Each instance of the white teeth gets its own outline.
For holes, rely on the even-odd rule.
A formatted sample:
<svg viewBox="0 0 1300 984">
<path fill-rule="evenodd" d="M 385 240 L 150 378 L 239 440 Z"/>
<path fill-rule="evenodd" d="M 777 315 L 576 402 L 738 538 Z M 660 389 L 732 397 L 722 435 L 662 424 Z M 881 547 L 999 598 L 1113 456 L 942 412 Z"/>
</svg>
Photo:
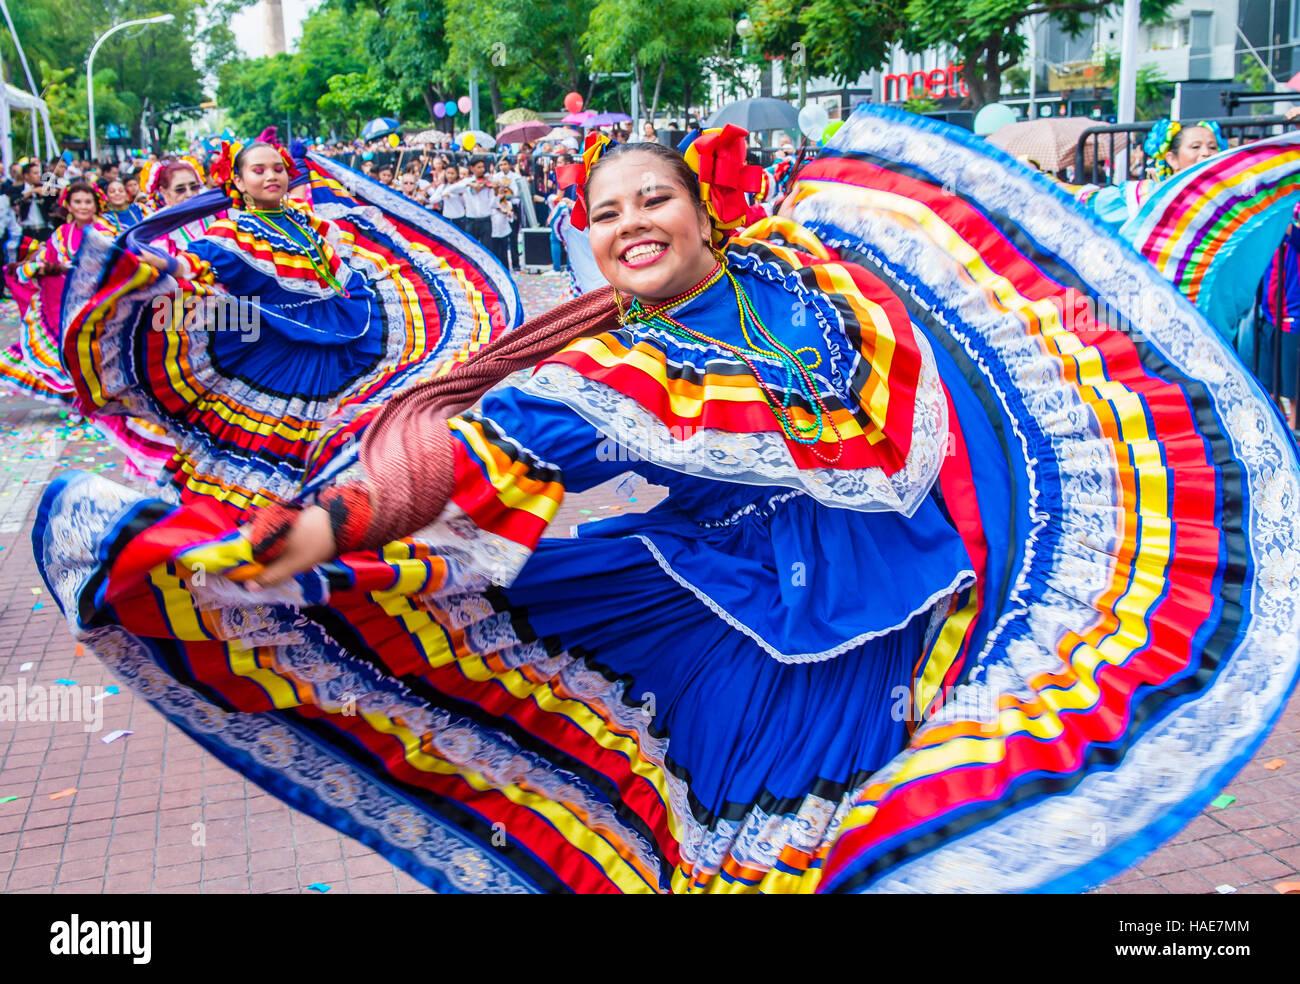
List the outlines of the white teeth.
<svg viewBox="0 0 1300 984">
<path fill-rule="evenodd" d="M 663 252 L 667 248 L 661 244 L 645 244 L 636 246 L 623 255 L 624 262 L 634 262 Z"/>
</svg>

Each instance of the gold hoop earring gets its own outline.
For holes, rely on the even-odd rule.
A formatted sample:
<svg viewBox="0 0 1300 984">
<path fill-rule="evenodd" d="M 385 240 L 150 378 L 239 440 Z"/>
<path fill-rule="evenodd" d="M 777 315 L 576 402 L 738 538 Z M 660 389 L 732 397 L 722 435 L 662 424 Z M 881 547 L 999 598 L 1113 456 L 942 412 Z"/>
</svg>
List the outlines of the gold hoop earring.
<svg viewBox="0 0 1300 984">
<path fill-rule="evenodd" d="M 613 287 L 613 292 L 618 314 L 618 318 L 620 325 L 624 324 L 626 316 L 622 301 L 622 297 L 617 287 Z"/>
<path fill-rule="evenodd" d="M 251 210 L 256 207 L 256 203 L 253 199 L 247 192 L 242 192 L 242 198 L 245 210 Z"/>
<path fill-rule="evenodd" d="M 713 255 L 720 265 L 724 268 L 728 268 L 728 261 L 725 253 L 710 242 L 707 245 Z"/>
</svg>

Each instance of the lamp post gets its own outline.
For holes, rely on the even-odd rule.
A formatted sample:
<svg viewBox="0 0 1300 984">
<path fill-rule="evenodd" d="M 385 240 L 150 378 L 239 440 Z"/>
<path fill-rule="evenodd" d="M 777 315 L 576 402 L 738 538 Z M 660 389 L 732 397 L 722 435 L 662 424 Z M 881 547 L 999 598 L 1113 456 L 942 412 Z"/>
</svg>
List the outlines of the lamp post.
<svg viewBox="0 0 1300 984">
<path fill-rule="evenodd" d="M 93 84 L 93 60 L 101 45 L 113 34 L 128 27 L 158 23 L 170 23 L 175 19 L 173 14 L 165 14 L 148 18 L 131 20 L 116 25 L 100 36 L 90 51 L 87 66 L 87 89 L 88 95 L 90 159 L 94 162 L 97 158 Z"/>
</svg>

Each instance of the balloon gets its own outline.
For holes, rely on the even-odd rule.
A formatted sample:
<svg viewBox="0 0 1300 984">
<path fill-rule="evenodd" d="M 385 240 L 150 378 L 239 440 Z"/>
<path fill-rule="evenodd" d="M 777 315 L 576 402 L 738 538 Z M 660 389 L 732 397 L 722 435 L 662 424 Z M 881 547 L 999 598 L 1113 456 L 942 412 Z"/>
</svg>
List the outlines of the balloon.
<svg viewBox="0 0 1300 984">
<path fill-rule="evenodd" d="M 457 101 L 457 106 L 460 112 L 466 114 L 470 112 L 473 103 L 468 95 L 460 97 Z"/>
<path fill-rule="evenodd" d="M 395 148 L 399 146 L 400 140 L 397 134 L 389 134 L 387 139 L 390 146 Z"/>
<path fill-rule="evenodd" d="M 826 110 L 818 103 L 807 103 L 799 111 L 797 121 L 799 130 L 811 140 L 818 140 L 830 120 Z"/>
<path fill-rule="evenodd" d="M 576 113 L 582 110 L 584 102 L 583 98 L 580 93 L 574 92 L 569 92 L 564 98 L 563 103 L 565 110 L 570 113 Z"/>
<path fill-rule="evenodd" d="M 476 143 L 476 138 L 472 133 L 470 134 L 466 134 L 463 138 L 463 145 L 465 150 L 473 150 Z"/>
<path fill-rule="evenodd" d="M 844 120 L 835 120 L 829 122 L 824 129 L 821 138 L 822 143 L 828 142 L 834 134 L 843 124 Z"/>
<path fill-rule="evenodd" d="M 978 136 L 987 136 L 1011 123 L 1017 122 L 1018 117 L 1014 110 L 1002 103 L 992 103 L 982 107 L 976 115 L 973 122 L 974 133 Z"/>
<path fill-rule="evenodd" d="M 447 117 L 453 117 L 457 114 L 458 108 L 455 101 L 448 100 L 444 104 Z"/>
<path fill-rule="evenodd" d="M 449 145 L 449 149 L 453 151 L 458 151 L 462 149 L 460 145 L 454 141 Z"/>
<path fill-rule="evenodd" d="M 434 116 L 440 119 L 446 117 L 446 112 L 445 105 L 440 102 L 434 104 L 433 109 Z"/>
<path fill-rule="evenodd" d="M 362 154 L 362 160 L 373 160 L 374 156 L 374 152 L 367 151 Z"/>
</svg>

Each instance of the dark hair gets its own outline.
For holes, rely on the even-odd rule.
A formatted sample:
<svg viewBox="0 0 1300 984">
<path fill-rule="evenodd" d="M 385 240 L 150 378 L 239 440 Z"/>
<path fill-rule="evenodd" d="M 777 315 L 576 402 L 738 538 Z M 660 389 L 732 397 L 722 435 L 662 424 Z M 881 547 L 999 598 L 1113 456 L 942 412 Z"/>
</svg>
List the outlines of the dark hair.
<svg viewBox="0 0 1300 984">
<path fill-rule="evenodd" d="M 615 144 L 607 149 L 588 171 L 586 182 L 587 197 L 590 202 L 590 191 L 593 179 L 607 161 L 612 159 L 636 153 L 647 154 L 657 158 L 667 165 L 672 172 L 674 177 L 687 193 L 692 203 L 701 208 L 705 208 L 700 194 L 699 183 L 695 173 L 686 162 L 682 154 L 674 148 L 655 143 L 644 142 L 632 144 Z"/>
<path fill-rule="evenodd" d="M 1196 124 L 1180 127 L 1171 139 L 1167 153 L 1176 153 L 1178 152 L 1183 136 L 1188 130 L 1196 128 L 1202 128 L 1208 130 L 1216 139 L 1217 145 L 1217 136 L 1210 127 Z"/>
<path fill-rule="evenodd" d="M 120 177 L 113 177 L 109 178 L 105 178 L 100 181 L 100 188 L 107 193 L 108 188 L 114 183 L 118 183 L 122 184 L 125 190 L 125 180 Z"/>
<path fill-rule="evenodd" d="M 78 193 L 90 195 L 95 207 L 96 213 L 100 212 L 100 205 L 99 198 L 91 184 L 85 181 L 78 180 L 69 184 L 66 190 L 64 199 L 70 206 L 73 195 Z"/>
<path fill-rule="evenodd" d="M 265 141 L 257 140 L 242 147 L 235 157 L 233 163 L 233 173 L 242 177 L 242 171 L 243 163 L 248 153 L 253 150 L 264 147 L 270 149 L 279 153 L 277 148 L 273 145 Z"/>
</svg>

